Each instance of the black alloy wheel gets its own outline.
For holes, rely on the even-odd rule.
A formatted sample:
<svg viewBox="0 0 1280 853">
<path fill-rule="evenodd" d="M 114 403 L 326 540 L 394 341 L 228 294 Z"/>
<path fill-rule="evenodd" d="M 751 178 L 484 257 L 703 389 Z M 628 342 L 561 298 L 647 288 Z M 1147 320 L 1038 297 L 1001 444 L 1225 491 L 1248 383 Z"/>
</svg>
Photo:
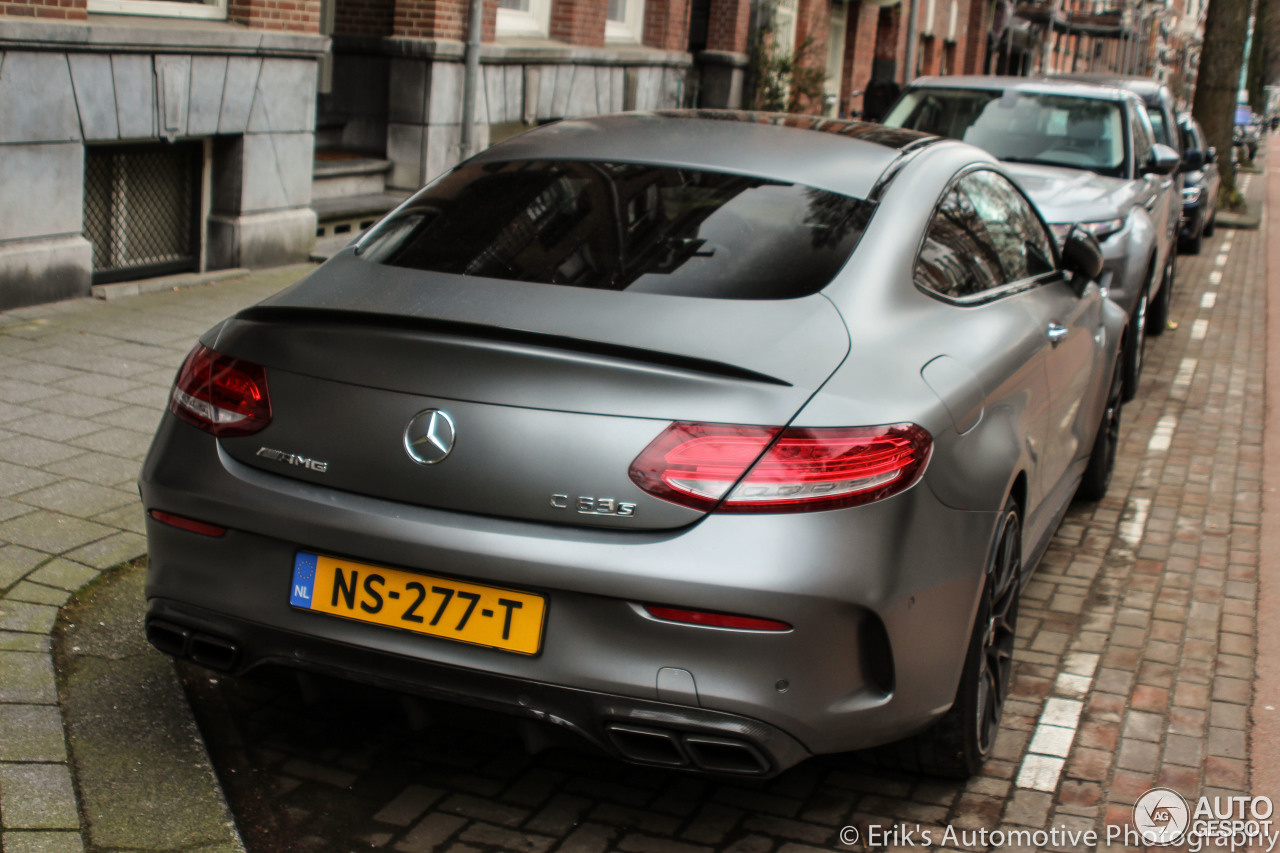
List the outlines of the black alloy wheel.
<svg viewBox="0 0 1280 853">
<path fill-rule="evenodd" d="M 1020 513 L 1017 505 L 1010 498 L 999 518 L 994 544 L 986 570 L 983 590 L 968 645 L 963 669 L 953 706 L 929 729 L 909 739 L 877 749 L 871 757 L 878 762 L 910 771 L 964 779 L 977 773 L 992 753 L 1009 692 L 1022 571 Z"/>
<path fill-rule="evenodd" d="M 1020 586 L 1021 560 L 1020 523 L 1016 508 L 1010 505 L 1003 515 L 1001 532 L 984 593 L 987 616 L 982 628 L 981 657 L 973 719 L 975 727 L 977 757 L 981 763 L 990 755 L 998 732 L 1010 684 Z"/>
</svg>

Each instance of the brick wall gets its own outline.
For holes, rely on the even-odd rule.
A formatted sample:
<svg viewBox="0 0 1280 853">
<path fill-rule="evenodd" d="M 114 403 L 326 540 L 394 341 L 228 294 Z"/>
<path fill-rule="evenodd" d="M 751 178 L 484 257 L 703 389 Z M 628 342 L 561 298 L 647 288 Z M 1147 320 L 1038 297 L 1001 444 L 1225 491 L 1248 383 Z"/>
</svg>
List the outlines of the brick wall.
<svg viewBox="0 0 1280 853">
<path fill-rule="evenodd" d="M 858 3 L 850 9 L 846 39 L 846 48 L 841 89 L 843 108 L 846 112 L 859 111 L 863 108 L 862 92 L 871 78 L 875 55 L 880 9 L 863 3 Z M 858 95 L 849 95 L 856 91 Z"/>
<path fill-rule="evenodd" d="M 691 0 L 646 0 L 643 43 L 649 47 L 672 51 L 687 51 L 691 4 Z M 606 0 L 593 0 L 603 7 Z"/>
<path fill-rule="evenodd" d="M 84 20 L 87 16 L 87 0 L 0 0 L 0 16 L 71 20 Z"/>
<path fill-rule="evenodd" d="M 319 33 L 320 9 L 320 0 L 228 0 L 228 20 L 256 29 L 311 33 Z"/>
<path fill-rule="evenodd" d="M 750 5 L 748 0 L 711 0 L 709 14 L 707 45 L 708 50 L 724 51 L 745 54 L 749 52 L 749 37 Z"/>
<path fill-rule="evenodd" d="M 979 74 L 984 72 L 986 57 L 986 41 L 988 29 L 988 18 L 989 0 L 969 0 L 967 15 L 961 16 L 965 26 L 965 33 L 962 39 L 963 55 L 960 61 L 964 74 Z"/>
<path fill-rule="evenodd" d="M 465 40 L 468 10 L 465 0 L 397 0 L 393 16 L 393 35 L 408 38 Z"/>
<path fill-rule="evenodd" d="M 348 35 L 377 36 L 389 35 L 393 31 L 395 0 L 340 0 L 335 11 L 335 33 Z"/>
<path fill-rule="evenodd" d="M 604 45 L 607 7 L 605 0 L 553 0 L 550 19 L 550 38 L 562 41 L 578 46 L 599 47 Z"/>
</svg>

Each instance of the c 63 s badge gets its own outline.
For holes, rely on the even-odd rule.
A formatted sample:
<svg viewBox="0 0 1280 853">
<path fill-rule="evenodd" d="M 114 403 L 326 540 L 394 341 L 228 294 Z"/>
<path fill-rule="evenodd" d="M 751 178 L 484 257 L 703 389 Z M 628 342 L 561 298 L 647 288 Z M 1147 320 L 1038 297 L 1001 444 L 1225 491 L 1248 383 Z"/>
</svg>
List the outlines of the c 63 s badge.
<svg viewBox="0 0 1280 853">
<path fill-rule="evenodd" d="M 631 517 L 636 514 L 637 507 L 636 503 L 622 502 L 612 498 L 601 498 L 589 496 L 570 496 L 566 494 L 555 494 L 551 496 L 550 505 L 557 509 L 571 509 L 580 514 L 603 516 Z"/>
<path fill-rule="evenodd" d="M 254 455 L 273 461 L 281 462 L 297 467 L 302 467 L 320 473 L 327 473 L 329 462 L 317 460 L 296 454 L 270 448 L 263 446 Z"/>
</svg>

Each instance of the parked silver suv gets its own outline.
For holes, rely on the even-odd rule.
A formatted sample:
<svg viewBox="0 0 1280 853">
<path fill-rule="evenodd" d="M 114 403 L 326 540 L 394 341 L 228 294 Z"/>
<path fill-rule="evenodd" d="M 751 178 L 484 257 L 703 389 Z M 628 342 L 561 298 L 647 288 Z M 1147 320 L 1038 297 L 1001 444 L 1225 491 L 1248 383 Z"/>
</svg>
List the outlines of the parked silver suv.
<svg viewBox="0 0 1280 853">
<path fill-rule="evenodd" d="M 1173 280 L 1180 200 L 1173 176 L 1181 161 L 1176 150 L 1157 142 L 1144 103 L 1131 92 L 1114 87 L 1001 76 L 921 78 L 911 84 L 885 118 L 885 124 L 957 138 L 985 149 L 1004 162 L 1061 238 L 1077 223 L 1096 236 L 1106 255 L 1103 279 L 1111 297 L 1131 315 L 1125 348 L 1125 394 L 1130 400 L 1137 392 L 1146 334 L 1159 335 L 1167 324 Z"/>
</svg>

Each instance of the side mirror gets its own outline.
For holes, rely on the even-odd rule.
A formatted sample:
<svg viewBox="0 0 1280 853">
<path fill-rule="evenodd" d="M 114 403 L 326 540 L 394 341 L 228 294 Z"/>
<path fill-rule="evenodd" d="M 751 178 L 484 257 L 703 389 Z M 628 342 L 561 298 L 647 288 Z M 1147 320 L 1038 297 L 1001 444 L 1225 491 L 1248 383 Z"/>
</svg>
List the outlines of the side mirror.
<svg viewBox="0 0 1280 853">
<path fill-rule="evenodd" d="M 1081 276 L 1088 280 L 1096 280 L 1102 272 L 1104 264 L 1103 251 L 1095 238 L 1079 226 L 1073 226 L 1065 239 L 1061 253 L 1063 269 L 1074 276 Z"/>
<path fill-rule="evenodd" d="M 1211 164 L 1216 163 L 1217 159 L 1216 147 L 1209 147 L 1206 152 L 1205 161 L 1206 164 Z"/>
<path fill-rule="evenodd" d="M 1170 147 L 1156 142 L 1152 150 L 1152 158 L 1146 172 L 1162 175 L 1168 175 L 1176 171 L 1182 161 L 1178 154 Z"/>
<path fill-rule="evenodd" d="M 1190 149 L 1185 152 L 1183 159 L 1182 167 L 1184 171 L 1197 171 L 1203 168 L 1205 161 L 1205 156 L 1203 152 L 1197 149 Z"/>
</svg>

